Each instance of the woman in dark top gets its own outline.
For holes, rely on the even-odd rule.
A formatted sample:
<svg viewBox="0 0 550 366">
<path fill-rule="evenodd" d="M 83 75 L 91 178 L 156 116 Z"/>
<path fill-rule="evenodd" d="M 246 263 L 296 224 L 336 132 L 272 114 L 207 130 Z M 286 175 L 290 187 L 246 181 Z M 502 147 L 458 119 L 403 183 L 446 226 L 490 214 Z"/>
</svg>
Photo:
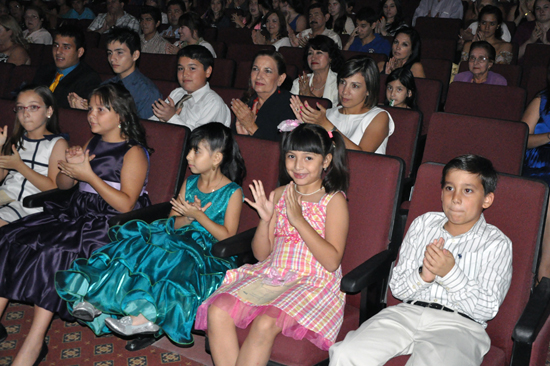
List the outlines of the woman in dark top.
<svg viewBox="0 0 550 366">
<path fill-rule="evenodd" d="M 225 0 L 211 0 L 209 9 L 206 11 L 202 17 L 207 25 L 211 27 L 218 28 L 226 28 L 231 26 L 231 22 L 225 14 L 225 9 L 226 5 Z"/>
<path fill-rule="evenodd" d="M 236 129 L 239 134 L 250 135 L 259 138 L 277 141 L 281 137 L 277 129 L 279 123 L 287 119 L 296 119 L 290 105 L 290 99 L 291 95 L 288 91 L 279 89 L 286 77 L 286 67 L 284 59 L 280 53 L 270 50 L 262 50 L 255 56 L 251 72 L 250 88 L 245 94 L 242 100 L 233 100 L 231 108 L 237 117 Z"/>
</svg>

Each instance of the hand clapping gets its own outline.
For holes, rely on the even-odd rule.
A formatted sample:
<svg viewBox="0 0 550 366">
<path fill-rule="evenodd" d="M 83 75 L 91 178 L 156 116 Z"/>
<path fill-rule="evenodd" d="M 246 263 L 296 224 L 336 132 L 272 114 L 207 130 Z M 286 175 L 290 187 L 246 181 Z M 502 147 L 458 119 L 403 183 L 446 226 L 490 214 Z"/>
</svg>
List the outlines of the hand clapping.
<svg viewBox="0 0 550 366">
<path fill-rule="evenodd" d="M 454 258 L 451 252 L 444 248 L 444 240 L 440 238 L 427 245 L 426 250 L 424 255 L 422 276 L 425 282 L 432 282 L 435 278 L 435 276 L 443 277 L 448 274 L 455 264 Z M 428 272 L 424 273 L 426 269 Z"/>
<path fill-rule="evenodd" d="M 231 109 L 235 115 L 238 123 L 241 128 L 239 133 L 239 129 L 237 129 L 238 133 L 242 134 L 246 134 L 253 135 L 257 128 L 255 121 L 256 121 L 256 113 L 259 103 L 255 102 L 252 109 L 251 109 L 244 103 L 240 100 L 234 98 L 231 103 Z M 243 132 L 246 131 L 246 133 Z"/>
<path fill-rule="evenodd" d="M 297 119 L 303 122 L 307 123 L 316 124 L 330 131 L 334 126 L 326 117 L 326 110 L 323 106 L 318 103 L 316 105 L 318 109 L 316 109 L 310 106 L 307 101 L 303 104 L 298 96 L 291 96 L 291 107 Z"/>
<path fill-rule="evenodd" d="M 166 122 L 175 115 L 180 113 L 181 109 L 176 110 L 175 106 L 175 102 L 168 96 L 167 101 L 160 99 L 153 103 L 152 108 L 154 114 L 160 121 Z"/>
<path fill-rule="evenodd" d="M 273 215 L 275 206 L 274 202 L 274 191 L 271 192 L 268 199 L 266 196 L 263 185 L 261 181 L 253 180 L 253 184 L 249 185 L 251 191 L 254 199 L 254 202 L 245 197 L 245 201 L 258 212 L 259 216 L 262 221 L 269 222 Z"/>
<path fill-rule="evenodd" d="M 58 167 L 60 172 L 73 179 L 85 182 L 89 181 L 91 175 L 95 174 L 91 168 L 90 163 L 95 157 L 95 155 L 89 156 L 89 149 L 84 152 L 80 146 L 75 146 L 66 150 L 65 157 L 66 161 L 58 160 Z"/>
<path fill-rule="evenodd" d="M 24 164 L 15 146 L 16 145 L 12 145 L 12 150 L 13 154 L 11 155 L 4 155 L 0 156 L 0 168 L 7 169 L 18 170 L 21 164 Z M 4 130 L 8 130 L 6 126 Z"/>
<path fill-rule="evenodd" d="M 286 189 L 285 198 L 286 210 L 288 219 L 290 224 L 295 227 L 299 221 L 304 219 L 302 212 L 302 196 L 296 192 L 296 184 L 292 181 Z"/>
<path fill-rule="evenodd" d="M 206 205 L 202 206 L 201 200 L 195 195 L 194 200 L 196 201 L 192 202 L 186 201 L 184 196 L 180 194 L 176 199 L 172 198 L 170 202 L 174 211 L 181 215 L 187 217 L 191 221 L 196 220 L 199 214 L 204 212 L 213 204 L 209 201 Z"/>
</svg>

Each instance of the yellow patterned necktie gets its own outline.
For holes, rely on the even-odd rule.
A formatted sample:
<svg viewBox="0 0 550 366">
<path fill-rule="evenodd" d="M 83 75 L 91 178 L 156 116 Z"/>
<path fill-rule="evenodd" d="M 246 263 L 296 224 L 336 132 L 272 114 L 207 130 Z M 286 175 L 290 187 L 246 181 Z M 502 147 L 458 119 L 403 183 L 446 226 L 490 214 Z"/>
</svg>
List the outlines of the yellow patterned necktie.
<svg viewBox="0 0 550 366">
<path fill-rule="evenodd" d="M 54 80 L 50 86 L 49 89 L 53 92 L 54 92 L 59 83 L 60 80 L 64 75 L 60 73 L 56 73 L 55 79 Z"/>
</svg>

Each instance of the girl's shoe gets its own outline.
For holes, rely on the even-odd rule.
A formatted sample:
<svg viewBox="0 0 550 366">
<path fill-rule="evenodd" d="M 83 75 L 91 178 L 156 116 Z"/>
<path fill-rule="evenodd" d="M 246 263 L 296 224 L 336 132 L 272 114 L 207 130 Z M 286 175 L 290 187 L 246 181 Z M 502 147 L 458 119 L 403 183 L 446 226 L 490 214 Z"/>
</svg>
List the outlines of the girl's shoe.
<svg viewBox="0 0 550 366">
<path fill-rule="evenodd" d="M 105 323 L 109 328 L 115 332 L 120 334 L 129 336 L 137 334 L 142 334 L 146 333 L 153 334 L 160 330 L 159 326 L 150 321 L 143 324 L 137 325 L 132 325 L 132 319 L 130 316 L 126 316 L 120 319 L 108 318 L 105 319 Z"/>
<path fill-rule="evenodd" d="M 2 343 L 7 338 L 8 334 L 6 329 L 0 322 L 0 343 Z"/>
<path fill-rule="evenodd" d="M 38 366 L 46 356 L 48 353 L 48 347 L 46 341 L 44 341 L 38 357 L 33 365 L 34 366 Z"/>
<path fill-rule="evenodd" d="M 103 313 L 88 302 L 80 302 L 73 307 L 72 315 L 76 318 L 89 322 L 93 321 L 93 319 Z"/>
</svg>

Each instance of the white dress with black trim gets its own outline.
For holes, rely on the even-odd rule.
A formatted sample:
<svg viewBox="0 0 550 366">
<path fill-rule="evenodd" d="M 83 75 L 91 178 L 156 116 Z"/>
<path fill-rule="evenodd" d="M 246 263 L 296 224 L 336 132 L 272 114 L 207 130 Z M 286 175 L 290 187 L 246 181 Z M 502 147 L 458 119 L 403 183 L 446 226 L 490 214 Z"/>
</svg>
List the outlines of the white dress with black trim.
<svg viewBox="0 0 550 366">
<path fill-rule="evenodd" d="M 15 170 L 10 170 L 3 183 L 0 187 L 0 190 L 7 194 L 13 201 L 0 206 L 0 219 L 9 223 L 19 219 L 30 214 L 41 212 L 43 208 L 27 208 L 23 207 L 22 202 L 25 197 L 31 195 L 42 192 L 31 183 L 21 174 Z M 24 136 L 22 146 L 18 151 L 24 163 L 32 169 L 42 175 L 47 176 L 49 160 L 54 146 L 58 140 L 63 138 L 63 135 L 46 135 L 43 139 L 36 140 L 30 139 Z"/>
</svg>

